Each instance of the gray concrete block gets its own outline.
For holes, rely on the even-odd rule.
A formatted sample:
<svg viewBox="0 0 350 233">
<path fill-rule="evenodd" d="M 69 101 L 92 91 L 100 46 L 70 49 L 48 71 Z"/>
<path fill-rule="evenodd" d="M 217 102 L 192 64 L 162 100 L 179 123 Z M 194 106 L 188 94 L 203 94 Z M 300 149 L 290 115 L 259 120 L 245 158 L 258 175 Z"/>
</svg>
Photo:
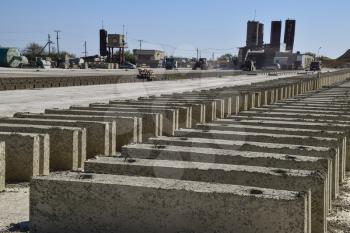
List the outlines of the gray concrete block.
<svg viewBox="0 0 350 233">
<path fill-rule="evenodd" d="M 173 103 L 193 104 L 203 104 L 205 107 L 204 115 L 202 119 L 203 119 L 203 122 L 210 122 L 216 119 L 216 111 L 217 113 L 216 106 L 217 108 L 216 103 L 215 101 L 204 100 L 202 99 L 178 99 L 162 97 L 142 97 L 138 99 L 142 101 L 159 101 Z"/>
<path fill-rule="evenodd" d="M 335 199 L 339 194 L 339 155 L 338 151 L 329 148 L 297 145 L 285 144 L 270 143 L 258 142 L 231 140 L 227 140 L 208 138 L 198 138 L 176 137 L 173 138 L 169 137 L 160 137 L 156 138 L 150 138 L 150 142 L 156 147 L 164 148 L 165 145 L 208 148 L 219 149 L 257 152 L 274 153 L 296 155 L 304 156 L 319 157 L 328 159 L 332 160 L 332 173 L 330 181 L 330 189 L 332 192 L 332 198 Z"/>
<path fill-rule="evenodd" d="M 45 119 L 21 118 L 0 118 L 0 123 L 25 124 L 58 126 L 77 127 L 81 128 L 86 129 L 86 158 L 92 158 L 97 155 L 110 155 L 110 144 L 112 140 L 110 131 L 109 124 L 100 122 L 84 121 L 61 120 Z M 85 163 L 81 159 L 78 162 L 80 167 Z M 112 155 L 116 155 L 116 151 L 115 153 Z"/>
<path fill-rule="evenodd" d="M 197 147 L 173 146 L 170 145 L 162 147 L 155 144 L 135 144 L 124 146 L 122 152 L 122 157 L 131 158 L 149 159 L 168 160 L 173 160 L 188 161 L 214 163 L 231 164 L 270 167 L 303 170 L 314 170 L 327 171 L 332 169 L 331 164 L 331 160 L 327 158 L 303 156 L 288 154 L 269 153 L 259 152 L 245 151 L 207 148 Z"/>
<path fill-rule="evenodd" d="M 5 189 L 5 172 L 6 168 L 5 159 L 5 142 L 1 141 L 0 142 L 0 192 L 4 191 Z"/>
<path fill-rule="evenodd" d="M 213 123 L 201 124 L 196 125 L 198 128 L 204 130 L 208 130 L 236 132 L 241 132 L 244 136 L 246 133 L 253 134 L 253 136 L 268 134 L 264 136 L 274 136 L 273 141 L 281 143 L 291 144 L 301 144 L 306 145 L 311 143 L 314 145 L 319 145 L 323 146 L 336 147 L 339 149 L 340 157 L 340 166 L 342 166 L 340 170 L 340 182 L 342 183 L 345 178 L 345 170 L 342 159 L 346 157 L 347 153 L 347 137 L 345 133 L 341 131 L 334 131 L 316 130 L 300 128 L 285 128 L 281 126 L 276 127 L 259 125 L 259 124 L 251 125 L 235 123 L 231 122 L 230 124 L 220 124 L 221 121 L 217 121 Z M 289 138 L 289 137 L 293 135 L 293 138 Z M 326 139 L 328 142 L 324 143 Z M 279 137 L 277 140 L 274 138 Z"/>
<path fill-rule="evenodd" d="M 179 232 L 212 233 L 220 229 L 220 233 L 230 233 L 234 228 L 236 232 L 259 232 L 264 233 L 277 232 L 310 233 L 310 198 L 309 193 L 265 189 L 232 185 L 228 185 L 157 178 L 108 175 L 94 175 L 89 179 L 83 179 L 89 175 L 72 174 L 64 177 L 58 177 L 36 178 L 31 182 L 30 209 L 31 233 L 84 232 L 118 232 L 123 233 L 127 232 L 140 233 L 148 232 L 157 233 L 175 233 Z M 66 195 L 55 195 L 58 190 Z"/>
<path fill-rule="evenodd" d="M 336 150 L 337 156 L 333 157 L 333 162 L 334 166 L 339 166 L 335 170 L 339 171 L 338 177 L 340 183 L 342 183 L 345 172 L 343 169 L 341 157 L 343 157 L 342 151 L 345 146 L 345 141 L 334 138 L 312 137 L 296 135 L 277 134 L 254 132 L 250 132 L 242 131 L 238 132 L 227 130 L 229 131 L 211 130 L 189 129 L 184 129 L 176 131 L 176 136 L 181 137 L 211 138 L 215 139 L 224 140 L 234 140 L 250 142 L 264 142 L 268 143 L 272 142 L 281 144 L 302 145 L 317 147 L 326 147 Z"/>
<path fill-rule="evenodd" d="M 157 136 L 163 135 L 162 134 L 162 122 L 163 124 L 162 116 L 161 114 L 153 113 L 146 113 L 124 112 L 108 112 L 96 111 L 84 110 L 62 109 L 46 109 L 45 112 L 47 114 L 52 114 L 75 115 L 90 115 L 108 117 L 114 117 L 118 116 L 127 117 L 135 117 L 142 118 L 142 136 L 143 140 L 147 140 L 148 137 Z"/>
<path fill-rule="evenodd" d="M 287 128 L 293 128 L 300 127 L 310 129 L 329 131 L 341 131 L 345 133 L 349 138 L 349 131 L 346 129 L 350 126 L 348 124 L 336 122 L 322 122 L 322 120 L 316 119 L 307 119 L 300 117 L 293 118 L 294 113 L 287 116 L 279 116 L 269 115 L 271 116 L 256 114 L 240 116 L 231 116 L 230 119 L 224 119 L 217 121 L 225 124 L 230 123 L 238 123 L 244 125 L 253 123 L 258 125 L 271 126 L 279 126 Z M 347 166 L 350 166 L 348 157 L 350 149 L 349 145 L 349 141 L 350 140 L 346 139 L 346 147 L 343 151 L 345 152 L 341 158 L 341 162 L 343 170 L 345 175 L 345 170 Z"/>
<path fill-rule="evenodd" d="M 0 133 L 0 141 L 5 142 L 6 146 L 5 152 L 6 156 L 5 159 L 6 163 L 6 167 L 5 172 L 6 182 L 10 183 L 15 182 L 28 182 L 31 178 L 40 174 L 40 139 L 39 135 L 35 134 L 6 133 Z"/>
<path fill-rule="evenodd" d="M 178 113 L 176 124 L 177 124 L 175 128 L 177 129 L 180 128 L 191 128 L 192 108 L 193 107 L 187 107 L 185 106 L 181 107 L 177 106 L 155 105 L 143 105 L 139 104 L 139 105 L 123 103 L 125 104 L 105 104 L 96 103 L 88 105 L 91 107 L 101 107 L 122 108 L 128 108 L 143 109 L 147 109 L 151 111 L 154 109 L 159 110 L 173 109 L 177 110 L 177 115 Z"/>
<path fill-rule="evenodd" d="M 50 138 L 50 170 L 76 170 L 80 167 L 78 165 L 79 157 L 84 155 L 83 151 L 86 151 L 86 131 L 80 128 L 66 127 L 57 127 L 37 125 L 8 124 L 0 123 L 0 132 L 11 132 L 30 133 L 49 134 Z"/>
<path fill-rule="evenodd" d="M 180 107 L 187 107 L 191 109 L 191 112 L 190 125 L 194 125 L 198 123 L 204 122 L 204 118 L 203 120 L 202 118 L 204 114 L 205 108 L 204 104 L 184 103 L 172 103 L 165 101 L 159 101 L 156 99 L 150 101 L 144 100 L 117 100 L 109 101 L 109 104 L 115 105 L 114 104 L 140 105 L 151 105 L 151 106 L 155 105 L 159 106 Z"/>
<path fill-rule="evenodd" d="M 165 94 L 160 96 L 160 98 L 167 98 L 177 100 L 184 100 L 205 101 L 211 101 L 215 102 L 215 118 L 224 118 L 227 113 L 230 99 L 225 98 L 217 96 L 199 94 L 194 92 L 190 92 L 188 93 L 181 93 Z"/>
<path fill-rule="evenodd" d="M 115 151 L 120 151 L 121 147 L 130 143 L 135 143 L 142 142 L 142 119 L 135 117 L 121 117 L 89 115 L 74 115 L 52 114 L 42 114 L 20 113 L 16 113 L 13 117 L 20 118 L 48 119 L 65 120 L 93 121 L 104 122 L 109 122 L 110 126 L 110 131 L 112 140 L 111 143 L 111 149 L 110 147 L 111 154 L 115 154 Z"/>
<path fill-rule="evenodd" d="M 313 232 L 327 232 L 326 213 L 328 213 L 327 205 L 328 199 L 326 178 L 320 173 L 314 171 L 282 169 L 270 168 L 254 166 L 221 164 L 162 160 L 134 159 L 125 161 L 124 158 L 115 158 L 99 157 L 99 158 L 87 161 L 85 165 L 85 172 L 92 173 L 138 176 L 146 176 L 160 178 L 188 180 L 215 183 L 230 184 L 282 190 L 297 191 L 306 191 L 311 189 L 312 197 L 312 202 L 311 215 Z"/>
<path fill-rule="evenodd" d="M 139 114 L 148 113 L 157 113 L 162 115 L 163 123 L 163 128 L 162 133 L 166 136 L 173 136 L 176 129 L 178 129 L 179 116 L 178 109 L 155 109 L 157 108 L 148 109 L 132 107 L 89 107 L 77 106 L 73 106 L 69 108 L 75 110 L 91 110 L 95 111 L 112 112 L 134 112 Z"/>
</svg>

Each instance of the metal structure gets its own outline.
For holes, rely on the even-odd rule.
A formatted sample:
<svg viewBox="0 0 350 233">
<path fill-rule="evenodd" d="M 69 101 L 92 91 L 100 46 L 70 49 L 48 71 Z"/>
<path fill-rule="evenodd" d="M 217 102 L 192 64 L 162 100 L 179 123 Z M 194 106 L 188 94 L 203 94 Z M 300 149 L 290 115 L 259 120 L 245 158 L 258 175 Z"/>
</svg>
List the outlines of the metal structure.
<svg viewBox="0 0 350 233">
<path fill-rule="evenodd" d="M 105 29 L 101 29 L 100 32 L 100 55 L 102 56 L 106 56 L 108 55 L 107 46 L 107 31 Z"/>
<path fill-rule="evenodd" d="M 126 49 L 125 35 L 121 34 L 108 34 L 108 45 L 109 61 L 111 61 L 114 53 L 114 48 L 119 49 L 119 65 L 121 65 L 125 63 L 125 47 Z"/>
</svg>

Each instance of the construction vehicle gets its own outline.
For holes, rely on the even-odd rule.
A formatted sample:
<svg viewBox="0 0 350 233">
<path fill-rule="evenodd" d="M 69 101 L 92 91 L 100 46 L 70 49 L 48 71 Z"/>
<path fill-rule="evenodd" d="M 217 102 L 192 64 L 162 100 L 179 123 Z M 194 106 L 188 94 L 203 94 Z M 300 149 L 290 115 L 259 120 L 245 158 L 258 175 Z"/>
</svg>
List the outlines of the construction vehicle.
<svg viewBox="0 0 350 233">
<path fill-rule="evenodd" d="M 172 57 L 168 58 L 166 58 L 165 61 L 165 68 L 166 70 L 170 70 L 177 69 L 178 67 L 178 65 L 176 59 Z"/>
<path fill-rule="evenodd" d="M 137 78 L 149 81 L 152 81 L 154 77 L 153 72 L 152 70 L 148 69 L 138 69 L 139 75 L 138 73 Z"/>
<path fill-rule="evenodd" d="M 196 70 L 199 69 L 204 70 L 208 70 L 208 66 L 207 59 L 205 58 L 198 58 L 200 59 L 196 61 L 192 68 L 192 70 Z"/>
<path fill-rule="evenodd" d="M 321 71 L 322 67 L 321 61 L 313 61 L 312 63 L 311 61 L 310 67 L 310 71 Z"/>
</svg>

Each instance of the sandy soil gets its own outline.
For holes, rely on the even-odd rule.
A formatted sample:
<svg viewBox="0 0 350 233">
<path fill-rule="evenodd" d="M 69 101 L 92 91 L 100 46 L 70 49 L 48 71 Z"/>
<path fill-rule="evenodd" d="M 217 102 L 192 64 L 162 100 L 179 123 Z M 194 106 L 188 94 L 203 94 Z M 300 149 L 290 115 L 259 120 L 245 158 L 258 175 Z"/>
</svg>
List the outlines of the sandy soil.
<svg viewBox="0 0 350 233">
<path fill-rule="evenodd" d="M 7 185 L 5 192 L 0 192 L 0 205 L 1 209 L 0 214 L 0 233 L 7 232 L 28 232 L 29 210 L 29 184 L 27 183 L 22 184 L 17 184 Z"/>
</svg>

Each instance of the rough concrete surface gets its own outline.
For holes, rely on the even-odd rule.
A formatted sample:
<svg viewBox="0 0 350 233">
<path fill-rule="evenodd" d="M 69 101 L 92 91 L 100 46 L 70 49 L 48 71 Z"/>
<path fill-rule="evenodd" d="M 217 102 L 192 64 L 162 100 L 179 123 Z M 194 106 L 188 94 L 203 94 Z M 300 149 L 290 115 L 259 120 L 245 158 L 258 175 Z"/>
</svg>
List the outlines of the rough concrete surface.
<svg viewBox="0 0 350 233">
<path fill-rule="evenodd" d="M 207 233 L 219 232 L 223 233 L 242 232 L 253 232 L 268 233 L 272 232 L 289 233 L 310 233 L 309 192 L 304 193 L 248 187 L 233 185 L 226 185 L 201 182 L 172 180 L 168 179 L 94 174 L 88 178 L 78 174 L 68 174 L 64 176 L 50 177 L 42 177 L 34 179 L 31 184 L 30 208 L 31 214 L 31 228 L 33 233 L 89 232 L 142 233 L 176 233 L 180 232 Z M 51 195 L 59 190 L 67 195 Z M 69 205 L 74 208 L 61 208 L 60 205 Z"/>
</svg>

